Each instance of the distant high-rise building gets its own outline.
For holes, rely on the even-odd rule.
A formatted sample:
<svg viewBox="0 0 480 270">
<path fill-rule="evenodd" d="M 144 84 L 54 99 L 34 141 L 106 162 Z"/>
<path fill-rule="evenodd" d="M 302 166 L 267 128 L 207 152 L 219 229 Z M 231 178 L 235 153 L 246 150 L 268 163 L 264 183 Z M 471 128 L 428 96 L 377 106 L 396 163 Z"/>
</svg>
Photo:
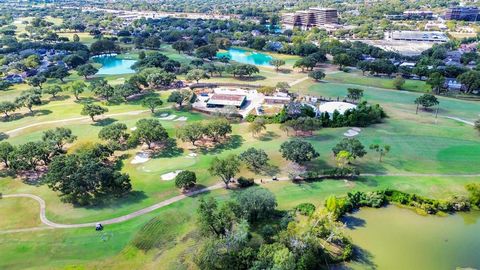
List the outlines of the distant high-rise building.
<svg viewBox="0 0 480 270">
<path fill-rule="evenodd" d="M 456 20 L 471 21 L 475 21 L 479 20 L 479 8 L 477 7 L 453 7 L 448 9 L 445 15 L 445 19 L 450 20 Z"/>
<path fill-rule="evenodd" d="M 338 24 L 338 17 L 337 10 L 332 8 L 310 8 L 307 10 L 297 11 L 294 13 L 288 13 L 283 15 L 282 20 L 283 23 L 286 28 L 301 27 L 299 28 L 308 29 L 314 27 L 320 27 L 324 25 Z"/>
</svg>

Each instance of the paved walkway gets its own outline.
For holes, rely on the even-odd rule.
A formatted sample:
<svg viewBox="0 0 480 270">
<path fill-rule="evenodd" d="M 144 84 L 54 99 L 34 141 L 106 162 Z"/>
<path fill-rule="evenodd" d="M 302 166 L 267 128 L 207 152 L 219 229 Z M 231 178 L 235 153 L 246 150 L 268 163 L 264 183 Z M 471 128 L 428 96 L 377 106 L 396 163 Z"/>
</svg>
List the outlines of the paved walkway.
<svg viewBox="0 0 480 270">
<path fill-rule="evenodd" d="M 139 210 L 123 216 L 106 220 L 94 222 L 87 223 L 73 224 L 66 224 L 56 223 L 49 220 L 46 216 L 46 204 L 44 200 L 40 197 L 35 195 L 29 194 L 9 194 L 1 196 L 4 198 L 16 198 L 23 197 L 30 198 L 35 200 L 39 203 L 40 209 L 40 214 L 39 214 L 41 222 L 48 227 L 40 227 L 6 230 L 0 231 L 0 234 L 5 233 L 9 233 L 30 231 L 34 231 L 46 229 L 59 228 L 72 228 L 95 227 L 96 223 L 100 223 L 104 225 L 111 224 L 120 223 L 151 212 L 186 198 L 192 196 L 214 190 L 224 187 L 224 183 L 220 183 L 215 185 L 201 189 L 176 196 L 153 205 Z"/>
<path fill-rule="evenodd" d="M 454 120 L 456 120 L 456 121 L 464 123 L 468 125 L 474 126 L 474 122 L 473 122 L 466 120 L 456 117 L 450 116 L 441 116 L 443 117 Z"/>
<path fill-rule="evenodd" d="M 188 197 L 219 189 L 224 187 L 224 183 L 219 183 L 208 187 L 179 195 L 150 206 L 120 217 L 110 219 L 101 221 L 87 223 L 71 224 L 63 224 L 50 221 L 46 216 L 46 203 L 41 197 L 31 194 L 9 194 L 3 195 L 3 198 L 15 198 L 24 197 L 34 199 L 39 203 L 40 209 L 40 219 L 43 224 L 47 226 L 43 227 L 38 227 L 17 229 L 5 230 L 0 230 L 0 234 L 43 230 L 47 229 L 64 228 L 73 228 L 94 227 L 98 222 L 104 225 L 120 223 L 151 212 L 184 199 Z M 399 173 L 384 174 L 366 173 L 359 176 L 373 176 L 380 177 L 385 176 L 396 177 L 480 177 L 480 174 L 441 174 Z M 281 177 L 276 180 L 279 181 L 289 181 L 289 178 L 285 177 Z M 264 179 L 262 183 L 276 182 L 270 179 Z M 261 184 L 261 180 L 256 178 L 255 182 Z"/>
<path fill-rule="evenodd" d="M 308 79 L 309 79 L 308 75 L 307 77 L 304 77 L 296 80 L 288 84 L 291 86 L 297 85 L 298 84 Z"/>
</svg>

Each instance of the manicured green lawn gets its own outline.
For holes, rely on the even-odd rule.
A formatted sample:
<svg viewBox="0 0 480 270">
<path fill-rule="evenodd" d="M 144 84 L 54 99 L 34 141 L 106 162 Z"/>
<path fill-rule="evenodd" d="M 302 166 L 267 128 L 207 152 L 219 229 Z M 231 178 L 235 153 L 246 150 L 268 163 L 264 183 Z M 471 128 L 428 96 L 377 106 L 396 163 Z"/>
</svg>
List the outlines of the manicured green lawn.
<svg viewBox="0 0 480 270">
<path fill-rule="evenodd" d="M 418 94 L 414 93 L 366 87 L 365 98 L 372 103 L 380 103 L 386 110 L 390 117 L 384 123 L 363 129 L 358 138 L 367 148 L 371 143 L 389 144 L 393 148 L 382 163 L 378 162 L 378 156 L 374 153 L 370 153 L 353 163 L 364 173 L 424 173 L 459 174 L 480 173 L 480 169 L 473 161 L 480 157 L 480 138 L 473 128 L 465 124 L 443 118 L 434 118 L 433 114 L 424 111 L 416 116 L 413 101 Z M 63 222 L 85 222 L 114 217 L 134 211 L 179 194 L 172 181 L 161 181 L 161 175 L 180 169 L 190 169 L 197 173 L 199 183 L 206 186 L 218 182 L 218 178 L 211 177 L 207 170 L 212 159 L 217 156 L 221 157 L 230 154 L 238 154 L 250 147 L 263 148 L 271 158 L 271 163 L 278 168 L 275 174 L 286 175 L 286 163 L 278 151 L 281 143 L 287 139 L 286 134 L 278 129 L 277 125 L 270 125 L 267 134 L 260 139 L 254 138 L 246 130 L 247 124 L 235 125 L 231 142 L 216 149 L 205 151 L 190 150 L 191 144 L 178 142 L 184 151 L 173 157 L 155 158 L 145 163 L 136 165 L 129 164 L 139 149 L 128 151 L 129 157 L 124 160 L 123 170 L 131 175 L 134 195 L 124 199 L 113 205 L 101 208 L 74 208 L 70 205 L 61 203 L 56 195 L 44 186 L 34 187 L 13 180 L 4 185 L 6 193 L 21 192 L 30 192 L 42 195 L 49 203 L 47 215 L 53 220 Z M 17 144 L 40 139 L 43 131 L 56 126 L 69 127 L 79 138 L 77 145 L 97 141 L 97 134 L 101 127 L 94 125 L 88 119 L 64 123 L 59 123 L 37 126 L 20 131 L 9 139 L 12 143 Z M 320 154 L 320 158 L 308 165 L 321 170 L 336 166 L 330 149 L 343 138 L 343 133 L 349 128 L 322 129 L 312 137 L 303 138 L 311 142 Z M 81 106 L 70 99 L 66 101 L 57 101 L 41 106 L 53 112 L 44 116 L 31 117 L 5 123 L 0 131 L 8 130 L 38 121 L 80 116 Z M 345 96 L 347 86 L 333 83 L 313 83 L 309 80 L 299 85 L 298 90 L 318 95 Z M 453 99 L 441 98 L 442 114 L 446 113 L 460 117 L 471 116 L 477 107 L 475 103 Z M 130 129 L 138 119 L 150 117 L 149 112 L 136 115 L 125 115 L 112 117 L 115 121 L 125 123 Z M 144 109 L 136 103 L 109 106 L 110 113 Z M 169 111 L 180 116 L 186 116 L 190 122 L 205 119 L 202 114 Z M 183 123 L 161 120 L 162 124 L 167 128 L 171 136 L 175 136 L 175 129 Z M 271 176 L 255 175 L 243 168 L 241 174 L 258 178 Z M 196 151 L 199 155 L 193 159 L 186 156 L 192 151 Z M 165 109 L 170 106 L 167 102 Z M 167 92 L 162 97 L 166 98 Z M 306 90 L 301 89 L 306 86 Z"/>
<path fill-rule="evenodd" d="M 0 211 L 2 214 L 2 219 L 0 219 L 0 228 L 5 229 L 11 229 L 28 228 L 35 227 L 43 225 L 42 224 L 39 217 L 39 207 L 37 203 L 31 199 L 27 198 L 11 198 L 7 199 L 0 199 Z M 17 213 L 23 213 L 20 215 Z"/>
<path fill-rule="evenodd" d="M 87 32 L 70 32 L 68 33 L 59 33 L 57 34 L 61 37 L 66 37 L 71 41 L 73 41 L 73 37 L 76 33 L 79 36 L 80 40 L 80 42 L 88 46 L 92 44 L 92 43 L 96 41 L 92 35 L 91 35 Z"/>
<path fill-rule="evenodd" d="M 351 84 L 329 83 L 320 82 L 319 84 L 308 80 L 294 86 L 293 91 L 310 94 L 318 96 L 337 98 L 342 98 L 346 96 L 347 92 L 347 88 L 356 87 L 364 89 L 364 99 L 372 103 L 378 103 L 384 107 L 388 113 L 398 114 L 398 118 L 409 119 L 416 118 L 415 113 L 416 106 L 413 101 L 422 94 L 412 92 L 389 89 L 385 89 L 374 87 L 360 86 Z M 479 118 L 480 106 L 478 102 L 461 100 L 452 98 L 442 97 L 437 97 L 440 101 L 439 110 L 439 116 L 456 116 L 470 121 L 474 121 Z M 433 112 L 426 112 L 420 111 L 418 116 L 435 121 Z M 418 121 L 418 119 L 413 120 Z"/>
<path fill-rule="evenodd" d="M 369 76 L 363 76 L 360 71 L 352 71 L 348 73 L 342 72 L 337 72 L 328 74 L 324 80 L 339 83 L 350 84 L 354 84 L 366 86 L 372 86 L 381 88 L 394 89 L 393 79 Z M 426 81 L 415 80 L 411 80 L 407 79 L 401 90 L 406 90 L 416 92 L 429 92 L 432 88 L 424 82 Z"/>
<path fill-rule="evenodd" d="M 421 111 L 417 116 L 413 102 L 428 86 L 418 81 L 407 81 L 407 91 L 392 90 L 389 80 L 362 77 L 355 73 L 330 73 L 326 79 L 330 83 L 315 83 L 309 79 L 294 86 L 293 91 L 317 96 L 344 97 L 349 87 L 365 88 L 365 99 L 372 103 L 379 103 L 389 116 L 383 123 L 364 128 L 357 137 L 366 147 L 373 143 L 392 145 L 391 151 L 380 164 L 377 153 L 370 152 L 363 158 L 352 162 L 364 173 L 395 173 L 452 174 L 452 176 L 422 176 L 418 177 L 390 176 L 362 177 L 358 181 L 327 180 L 311 183 L 274 182 L 262 185 L 276 194 L 280 209 L 289 209 L 302 202 L 311 202 L 321 207 L 325 198 L 332 194 L 341 195 L 353 190 L 373 190 L 393 188 L 430 197 L 445 198 L 454 194 L 465 194 L 464 185 L 477 179 L 473 177 L 459 177 L 454 174 L 480 174 L 480 136 L 471 126 L 443 117 L 452 115 L 472 122 L 479 117 L 480 109 L 479 103 L 440 97 L 439 117 L 435 118 L 434 113 Z M 192 248 L 197 242 L 193 231 L 195 224 L 195 210 L 202 195 L 181 201 L 148 214 L 123 223 L 107 226 L 104 232 L 96 232 L 93 228 L 50 230 L 0 235 L 0 268 L 17 269 L 32 267 L 38 269 L 66 268 L 71 269 L 137 269 L 141 268 L 164 269 L 183 269 L 192 264 Z M 233 124 L 233 133 L 228 141 L 212 149 L 196 149 L 189 143 L 177 142 L 183 150 L 169 157 L 156 157 L 143 164 L 130 164 L 139 148 L 126 151 L 122 171 L 130 175 L 133 187 L 133 194 L 107 205 L 94 207 L 76 207 L 62 203 L 56 194 L 43 185 L 34 185 L 6 177 L 0 179 L 0 191 L 5 194 L 14 193 L 30 193 L 40 195 L 47 203 L 47 215 L 52 221 L 70 223 L 97 221 L 124 215 L 180 194 L 173 181 L 162 181 L 161 175 L 172 171 L 188 169 L 196 172 L 199 186 L 208 186 L 218 182 L 220 178 L 211 176 L 207 170 L 213 158 L 240 153 L 251 147 L 263 149 L 269 156 L 273 172 L 255 175 L 243 167 L 238 175 L 267 179 L 275 175 L 286 175 L 287 164 L 278 151 L 282 142 L 291 139 L 275 125 L 268 125 L 262 136 L 255 138 L 247 131 L 248 123 Z M 43 130 L 60 126 L 70 128 L 79 139 L 71 146 L 70 152 L 84 144 L 98 141 L 97 135 L 102 126 L 113 122 L 124 123 L 131 129 L 139 119 L 153 117 L 148 111 L 135 114 L 114 116 L 108 121 L 93 123 L 89 120 L 78 120 L 33 126 L 10 135 L 8 141 L 15 145 L 41 139 Z M 65 98 L 50 101 L 47 96 L 43 105 L 34 108 L 39 114 L 1 123 L 0 132 L 42 122 L 80 117 L 81 103 L 76 102 L 69 93 L 61 93 Z M 38 204 L 28 199 L 1 199 L 0 212 L 11 218 L 0 220 L 0 230 L 38 226 Z M 327 128 L 301 139 L 311 142 L 320 155 L 318 159 L 309 163 L 308 167 L 322 170 L 336 166 L 330 149 L 342 139 L 348 128 Z M 279 81 L 291 82 L 306 77 L 305 72 L 278 73 L 270 68 L 260 68 L 261 72 L 255 79 L 213 78 L 207 82 L 230 82 L 250 84 L 274 85 Z M 164 228 L 155 237 L 164 238 L 158 248 L 145 253 L 129 244 L 146 222 L 157 216 Z M 209 120 L 207 115 L 173 110 L 170 103 L 165 103 L 159 111 L 187 117 L 187 122 Z M 108 105 L 108 114 L 144 110 L 138 100 L 126 104 Z M 23 84 L 0 93 L 0 100 L 13 100 L 21 91 L 30 88 Z M 163 46 L 161 52 L 181 62 L 189 62 L 192 58 L 177 53 L 168 46 Z M 184 122 L 160 120 L 172 137 Z M 122 83 L 130 75 L 104 76 L 112 84 Z M 225 200 L 230 195 L 224 189 L 208 194 Z M 121 57 L 136 59 L 138 53 L 134 51 Z M 73 72 L 68 81 L 83 79 Z M 169 92 L 157 92 L 165 102 Z M 88 91 L 81 96 L 85 99 L 93 97 Z M 188 157 L 191 152 L 197 153 L 197 157 Z M 107 106 L 98 100 L 94 102 Z"/>
<path fill-rule="evenodd" d="M 149 267 L 165 269 L 181 269 L 192 263 L 192 249 L 196 244 L 196 234 L 192 233 L 195 225 L 195 210 L 198 205 L 198 199 L 205 195 L 189 198 L 151 213 L 123 223 L 106 226 L 104 232 L 96 232 L 93 228 L 46 230 L 37 232 L 21 233 L 3 235 L 0 239 L 0 268 L 21 269 L 31 266 L 31 262 L 35 261 L 35 269 L 132 269 Z M 318 206 L 322 205 L 325 198 L 332 194 L 341 195 L 354 190 L 375 190 L 387 188 L 393 188 L 437 198 L 447 198 L 453 194 L 466 194 L 463 185 L 474 180 L 468 178 L 442 177 L 418 177 L 414 179 L 406 177 L 375 177 L 352 182 L 345 182 L 341 180 L 327 180 L 319 182 L 297 184 L 289 182 L 273 182 L 262 185 L 276 194 L 280 209 L 290 209 L 300 203 L 311 202 Z M 129 244 L 141 227 L 154 217 L 158 217 L 163 221 L 168 223 L 169 228 L 164 228 L 159 231 L 160 235 L 151 235 L 159 240 L 159 247 L 145 253 Z M 207 195 L 223 199 L 229 198 L 225 190 L 219 190 Z"/>
</svg>

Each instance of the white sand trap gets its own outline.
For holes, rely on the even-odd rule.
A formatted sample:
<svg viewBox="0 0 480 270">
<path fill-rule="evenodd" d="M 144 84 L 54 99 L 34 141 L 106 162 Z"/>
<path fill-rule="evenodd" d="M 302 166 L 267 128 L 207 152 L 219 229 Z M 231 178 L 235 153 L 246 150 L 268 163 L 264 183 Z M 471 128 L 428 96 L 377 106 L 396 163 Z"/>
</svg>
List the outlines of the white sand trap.
<svg viewBox="0 0 480 270">
<path fill-rule="evenodd" d="M 187 158 L 193 158 L 197 157 L 197 154 L 195 153 L 189 153 L 187 156 Z"/>
<path fill-rule="evenodd" d="M 166 117 L 162 117 L 159 119 L 164 120 L 172 120 L 176 118 L 177 116 L 173 114 L 171 115 L 170 115 Z"/>
<path fill-rule="evenodd" d="M 165 174 L 164 174 L 161 176 L 162 180 L 167 181 L 173 180 L 182 170 L 176 170 L 176 171 Z"/>
<path fill-rule="evenodd" d="M 167 113 L 163 113 L 159 115 L 161 116 L 159 117 L 166 117 L 170 115 Z"/>
<path fill-rule="evenodd" d="M 361 129 L 357 127 L 353 127 L 353 128 L 350 129 L 357 132 L 361 132 Z"/>
<path fill-rule="evenodd" d="M 348 130 L 348 131 L 344 133 L 344 136 L 349 137 L 353 137 L 358 135 L 360 133 L 351 129 Z"/>
<path fill-rule="evenodd" d="M 132 159 L 131 164 L 138 164 L 147 162 L 150 158 L 148 153 L 144 152 L 139 152 L 141 153 L 137 153 L 137 154 L 133 160 Z"/>
<path fill-rule="evenodd" d="M 135 131 L 137 128 L 138 127 L 134 127 L 130 128 L 131 131 Z"/>
<path fill-rule="evenodd" d="M 180 117 L 174 120 L 175 121 L 187 121 L 188 118 L 186 117 L 182 117 L 184 116 Z"/>
</svg>

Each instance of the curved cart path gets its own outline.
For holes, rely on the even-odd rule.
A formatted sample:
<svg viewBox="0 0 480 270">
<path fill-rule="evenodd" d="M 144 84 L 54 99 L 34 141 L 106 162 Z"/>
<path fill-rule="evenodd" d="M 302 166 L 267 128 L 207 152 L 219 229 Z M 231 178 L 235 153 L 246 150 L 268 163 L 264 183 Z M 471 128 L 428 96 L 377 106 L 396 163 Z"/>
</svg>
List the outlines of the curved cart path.
<svg viewBox="0 0 480 270">
<path fill-rule="evenodd" d="M 2 132 L 8 135 L 13 134 L 28 128 L 45 125 L 52 124 L 61 123 L 65 123 L 75 121 L 86 120 L 90 120 L 90 116 L 85 116 L 81 117 L 77 117 L 64 119 L 47 121 L 39 122 L 32 124 L 27 125 L 14 129 Z M 146 112 L 150 112 L 147 110 L 139 110 L 135 111 L 131 111 L 119 113 L 110 114 L 106 114 L 101 118 L 103 118 L 126 115 L 137 115 Z"/>
<path fill-rule="evenodd" d="M 102 225 L 120 223 L 151 212 L 191 196 L 192 196 L 221 188 L 224 186 L 223 182 L 215 185 L 201 189 L 176 196 L 153 205 L 139 210 L 123 216 L 106 220 L 94 222 L 74 224 L 63 224 L 50 221 L 46 216 L 46 203 L 41 197 L 31 194 L 11 194 L 3 195 L 2 198 L 17 198 L 21 197 L 33 199 L 39 203 L 40 209 L 40 214 L 39 214 L 41 222 L 49 227 L 40 227 L 6 230 L 0 231 L 0 234 L 5 233 L 9 233 L 29 231 L 34 231 L 46 229 L 61 228 L 73 228 L 94 227 L 97 223 L 101 223 Z"/>
<path fill-rule="evenodd" d="M 224 183 L 219 183 L 208 187 L 176 196 L 153 205 L 139 210 L 123 216 L 106 220 L 94 222 L 74 224 L 63 224 L 52 222 L 46 216 L 46 203 L 41 197 L 31 194 L 7 194 L 2 196 L 2 198 L 13 198 L 24 197 L 36 200 L 39 204 L 40 208 L 40 218 L 45 227 L 38 227 L 17 229 L 5 230 L 0 230 L 0 234 L 33 231 L 48 229 L 63 228 L 73 228 L 94 227 L 98 222 L 104 225 L 111 224 L 120 223 L 151 212 L 191 196 L 219 189 L 224 187 Z M 412 177 L 480 177 L 480 174 L 436 174 L 400 173 L 382 174 L 366 173 L 359 176 L 389 176 Z M 289 181 L 290 179 L 286 177 L 282 177 L 277 179 L 280 181 Z M 273 180 L 263 180 L 264 181 L 261 183 L 274 182 Z M 256 179 L 255 182 L 260 183 L 261 179 Z"/>
</svg>

